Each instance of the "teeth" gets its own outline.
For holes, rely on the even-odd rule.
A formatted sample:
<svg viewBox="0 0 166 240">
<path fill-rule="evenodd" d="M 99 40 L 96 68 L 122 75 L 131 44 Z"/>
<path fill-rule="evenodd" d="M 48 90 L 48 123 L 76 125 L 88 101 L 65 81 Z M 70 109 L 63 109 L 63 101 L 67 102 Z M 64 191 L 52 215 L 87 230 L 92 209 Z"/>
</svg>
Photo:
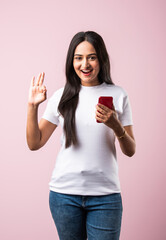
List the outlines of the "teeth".
<svg viewBox="0 0 166 240">
<path fill-rule="evenodd" d="M 82 70 L 82 72 L 87 73 L 91 72 L 91 70 Z"/>
</svg>

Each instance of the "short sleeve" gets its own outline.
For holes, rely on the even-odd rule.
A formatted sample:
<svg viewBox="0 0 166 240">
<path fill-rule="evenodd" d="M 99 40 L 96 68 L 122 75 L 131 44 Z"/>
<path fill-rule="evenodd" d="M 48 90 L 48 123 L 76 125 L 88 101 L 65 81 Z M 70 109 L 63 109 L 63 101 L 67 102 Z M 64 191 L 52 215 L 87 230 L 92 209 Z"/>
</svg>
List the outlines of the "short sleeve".
<svg viewBox="0 0 166 240">
<path fill-rule="evenodd" d="M 131 106 L 130 103 L 128 95 L 125 92 L 125 96 L 123 96 L 122 112 L 121 113 L 119 116 L 119 119 L 123 126 L 126 126 L 133 125 L 132 114 Z"/>
<path fill-rule="evenodd" d="M 46 108 L 42 117 L 42 118 L 47 120 L 52 123 L 58 126 L 59 124 L 59 118 L 60 114 L 58 110 L 59 101 L 60 101 L 62 93 L 62 89 L 61 89 L 57 91 L 53 94 L 53 95 L 48 101 Z"/>
</svg>

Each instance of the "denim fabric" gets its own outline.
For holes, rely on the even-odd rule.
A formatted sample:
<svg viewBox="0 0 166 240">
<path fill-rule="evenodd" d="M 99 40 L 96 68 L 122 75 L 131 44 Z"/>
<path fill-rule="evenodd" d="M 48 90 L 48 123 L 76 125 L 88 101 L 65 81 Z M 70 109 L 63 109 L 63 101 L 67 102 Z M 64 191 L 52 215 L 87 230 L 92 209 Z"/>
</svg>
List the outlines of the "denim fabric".
<svg viewBox="0 0 166 240">
<path fill-rule="evenodd" d="M 59 193 L 51 191 L 50 190 L 49 201 L 51 213 L 57 229 L 60 240 L 115 240 L 119 240 L 121 226 L 122 212 L 122 201 L 120 193 L 116 193 L 108 195 L 100 196 L 84 196 L 64 194 Z"/>
</svg>

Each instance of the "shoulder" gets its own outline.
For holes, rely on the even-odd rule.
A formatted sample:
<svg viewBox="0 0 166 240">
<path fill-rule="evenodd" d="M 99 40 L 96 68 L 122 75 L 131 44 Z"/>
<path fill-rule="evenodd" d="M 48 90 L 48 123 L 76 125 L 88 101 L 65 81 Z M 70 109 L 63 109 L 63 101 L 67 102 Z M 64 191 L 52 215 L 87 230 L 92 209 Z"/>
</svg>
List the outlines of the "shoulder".
<svg viewBox="0 0 166 240">
<path fill-rule="evenodd" d="M 125 89 L 120 86 L 113 84 L 106 84 L 105 82 L 104 87 L 105 88 L 109 91 L 113 92 L 115 94 L 121 96 L 125 96 L 123 97 L 127 96 L 127 93 Z"/>
<path fill-rule="evenodd" d="M 51 103 L 55 103 L 55 102 L 59 101 L 63 93 L 64 89 L 64 87 L 63 87 L 59 89 L 54 92 L 53 95 L 49 98 L 49 102 Z"/>
</svg>

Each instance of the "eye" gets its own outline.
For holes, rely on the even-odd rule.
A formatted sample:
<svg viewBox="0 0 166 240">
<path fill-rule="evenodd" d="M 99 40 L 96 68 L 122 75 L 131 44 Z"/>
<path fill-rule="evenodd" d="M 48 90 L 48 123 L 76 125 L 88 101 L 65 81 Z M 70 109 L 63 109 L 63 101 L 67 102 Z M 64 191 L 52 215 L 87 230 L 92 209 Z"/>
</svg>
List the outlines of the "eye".
<svg viewBox="0 0 166 240">
<path fill-rule="evenodd" d="M 96 60 L 97 57 L 95 56 L 90 56 L 89 59 L 93 61 Z"/>
<path fill-rule="evenodd" d="M 74 59 L 79 61 L 80 60 L 83 58 L 79 56 L 75 56 Z"/>
</svg>

